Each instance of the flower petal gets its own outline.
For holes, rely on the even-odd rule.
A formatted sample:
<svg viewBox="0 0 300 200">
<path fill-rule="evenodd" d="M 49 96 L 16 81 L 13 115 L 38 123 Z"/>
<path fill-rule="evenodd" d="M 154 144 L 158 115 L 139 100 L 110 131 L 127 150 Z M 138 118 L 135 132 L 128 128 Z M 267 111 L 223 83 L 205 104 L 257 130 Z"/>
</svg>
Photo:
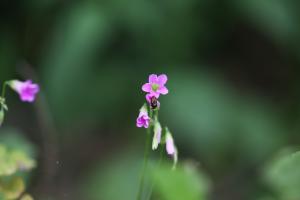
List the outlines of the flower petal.
<svg viewBox="0 0 300 200">
<path fill-rule="evenodd" d="M 138 126 L 139 128 L 143 126 L 143 124 L 138 120 L 137 120 L 136 124 L 137 128 Z"/>
<path fill-rule="evenodd" d="M 164 86 L 162 87 L 160 87 L 157 91 L 158 93 L 163 94 L 163 95 L 168 94 L 168 89 Z"/>
<path fill-rule="evenodd" d="M 153 74 L 149 75 L 149 83 L 157 83 L 158 79 L 156 74 Z"/>
<path fill-rule="evenodd" d="M 144 128 L 148 128 L 149 126 L 149 121 L 151 120 L 145 120 L 144 127 Z"/>
<path fill-rule="evenodd" d="M 162 85 L 166 84 L 167 80 L 168 80 L 167 75 L 163 74 L 162 74 L 158 76 L 158 82 L 161 86 Z"/>
<path fill-rule="evenodd" d="M 147 93 L 145 97 L 148 103 L 151 103 L 151 98 L 152 98 L 151 94 L 148 93 L 148 95 Z"/>
<path fill-rule="evenodd" d="M 150 92 L 152 89 L 152 87 L 150 83 L 147 83 L 142 86 L 142 90 L 145 92 Z"/>
<path fill-rule="evenodd" d="M 149 93 L 149 97 L 153 97 L 154 95 L 154 97 L 159 98 L 160 94 L 158 91 L 154 92 L 154 91 L 152 91 Z"/>
</svg>

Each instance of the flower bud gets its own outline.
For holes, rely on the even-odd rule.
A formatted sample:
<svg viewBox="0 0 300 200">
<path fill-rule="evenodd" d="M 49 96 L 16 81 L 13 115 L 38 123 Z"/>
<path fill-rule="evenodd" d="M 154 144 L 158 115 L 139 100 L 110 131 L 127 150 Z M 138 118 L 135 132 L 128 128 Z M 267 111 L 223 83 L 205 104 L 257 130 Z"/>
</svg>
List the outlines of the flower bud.
<svg viewBox="0 0 300 200">
<path fill-rule="evenodd" d="M 154 124 L 154 132 L 152 144 L 152 150 L 156 150 L 158 146 L 158 145 L 161 141 L 161 135 L 162 129 L 160 123 L 156 120 Z"/>
<path fill-rule="evenodd" d="M 1 109 L 0 112 L 0 128 L 4 120 L 5 114 L 3 109 Z"/>
<path fill-rule="evenodd" d="M 136 121 L 136 126 L 140 128 L 141 127 L 148 128 L 150 123 L 150 119 L 151 120 L 149 116 L 148 115 L 147 107 L 146 104 L 141 107 L 139 115 Z"/>
<path fill-rule="evenodd" d="M 172 156 L 174 161 L 173 168 L 174 169 L 177 163 L 178 159 L 178 151 L 171 133 L 168 129 L 167 127 L 166 130 L 166 150 L 168 154 Z"/>
</svg>

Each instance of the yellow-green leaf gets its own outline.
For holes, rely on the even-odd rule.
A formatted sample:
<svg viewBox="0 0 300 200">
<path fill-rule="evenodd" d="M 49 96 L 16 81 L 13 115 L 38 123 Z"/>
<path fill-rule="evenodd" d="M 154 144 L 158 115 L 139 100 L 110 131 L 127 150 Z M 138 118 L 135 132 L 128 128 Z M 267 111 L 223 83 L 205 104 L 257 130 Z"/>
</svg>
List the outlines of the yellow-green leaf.
<svg viewBox="0 0 300 200">
<path fill-rule="evenodd" d="M 25 189 L 25 185 L 23 179 L 20 177 L 14 177 L 11 179 L 0 179 L 0 193 L 3 193 L 5 198 L 8 199 L 14 199 L 19 198 L 22 193 L 23 193 Z"/>
</svg>

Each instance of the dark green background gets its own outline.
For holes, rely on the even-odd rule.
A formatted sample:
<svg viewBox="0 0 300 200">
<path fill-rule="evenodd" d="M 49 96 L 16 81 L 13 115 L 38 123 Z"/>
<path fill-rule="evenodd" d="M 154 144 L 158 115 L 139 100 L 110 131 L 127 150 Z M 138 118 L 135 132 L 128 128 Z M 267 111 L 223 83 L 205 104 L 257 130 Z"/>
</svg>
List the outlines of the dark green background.
<svg viewBox="0 0 300 200">
<path fill-rule="evenodd" d="M 209 199 L 223 200 L 248 199 L 259 199 L 274 193 L 262 179 L 261 172 L 265 165 L 277 152 L 286 147 L 299 145 L 300 95 L 299 80 L 300 68 L 300 1 L 268 0 L 147 0 L 31 0 L 21 1 L 1 0 L 0 5 L 0 80 L 31 78 L 41 85 L 41 92 L 35 105 L 21 103 L 12 91 L 7 96 L 9 109 L 3 129 L 11 127 L 19 130 L 36 146 L 39 164 L 32 175 L 29 191 L 38 199 L 78 199 L 97 200 L 132 199 L 137 188 L 139 168 L 143 154 L 145 131 L 134 126 L 139 109 L 145 101 L 141 87 L 151 73 L 166 73 L 169 78 L 167 85 L 170 94 L 161 97 L 161 122 L 172 130 L 179 150 L 180 163 L 190 159 L 198 162 L 201 169 L 212 181 Z"/>
</svg>

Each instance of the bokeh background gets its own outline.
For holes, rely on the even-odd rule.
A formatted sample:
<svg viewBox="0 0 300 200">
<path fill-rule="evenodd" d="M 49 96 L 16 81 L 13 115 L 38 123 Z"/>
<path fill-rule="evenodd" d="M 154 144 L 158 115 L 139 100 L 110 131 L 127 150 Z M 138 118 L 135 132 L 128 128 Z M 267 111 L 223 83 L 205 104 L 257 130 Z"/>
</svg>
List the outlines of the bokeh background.
<svg viewBox="0 0 300 200">
<path fill-rule="evenodd" d="M 300 24 L 299 1 L 269 0 L 162 0 L 158 1 L 120 0 L 35 0 L 19 1 L 1 0 L 0 5 L 0 80 L 19 79 L 32 79 L 41 85 L 41 92 L 35 105 L 21 103 L 13 92 L 8 92 L 7 99 L 10 110 L 0 131 L 0 137 L 5 134 L 29 142 L 34 149 L 38 164 L 28 183 L 29 190 L 36 199 L 71 200 L 130 200 L 135 199 L 146 131 L 136 128 L 135 122 L 139 109 L 145 101 L 141 87 L 151 73 L 166 73 L 169 78 L 167 85 L 170 94 L 161 97 L 160 119 L 163 124 L 167 124 L 173 133 L 179 150 L 179 162 L 194 165 L 198 174 L 207 178 L 201 190 L 207 196 L 200 199 L 226 200 L 277 199 L 277 193 L 266 180 L 266 167 L 278 153 L 287 148 L 297 148 L 300 142 L 300 78 Z M 163 199 L 158 188 L 156 199 Z M 181 188 L 181 180 L 174 186 Z M 176 192 L 170 189 L 169 193 Z"/>
</svg>

